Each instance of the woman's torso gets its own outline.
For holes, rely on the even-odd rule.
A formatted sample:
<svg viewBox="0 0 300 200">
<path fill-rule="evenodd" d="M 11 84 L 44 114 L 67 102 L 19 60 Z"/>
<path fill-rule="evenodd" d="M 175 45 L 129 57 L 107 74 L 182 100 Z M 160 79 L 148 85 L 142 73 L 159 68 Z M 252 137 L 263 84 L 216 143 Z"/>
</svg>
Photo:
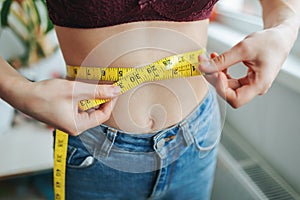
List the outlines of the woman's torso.
<svg viewBox="0 0 300 200">
<path fill-rule="evenodd" d="M 208 20 L 199 20 L 201 21 L 186 22 L 146 21 L 129 23 L 101 28 L 85 29 L 68 28 L 56 26 L 56 31 L 66 64 L 73 65 L 95 66 L 128 67 L 143 66 L 164 57 L 174 54 L 195 50 L 206 46 Z M 180 121 L 188 115 L 202 100 L 205 96 L 208 90 L 206 81 L 202 76 L 192 77 L 159 81 L 144 83 L 120 96 L 109 120 L 104 123 L 105 124 L 121 130 L 135 133 L 146 133 L 168 127 Z"/>
</svg>

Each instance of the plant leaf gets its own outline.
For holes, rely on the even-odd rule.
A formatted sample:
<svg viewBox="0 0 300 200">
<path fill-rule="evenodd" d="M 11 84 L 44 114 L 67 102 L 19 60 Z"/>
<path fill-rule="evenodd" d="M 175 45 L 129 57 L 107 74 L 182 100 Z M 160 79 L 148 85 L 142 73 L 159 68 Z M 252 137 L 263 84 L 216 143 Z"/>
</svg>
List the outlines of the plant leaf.
<svg viewBox="0 0 300 200">
<path fill-rule="evenodd" d="M 50 19 L 48 15 L 48 12 L 47 15 L 47 27 L 45 31 L 45 35 L 46 34 L 51 31 L 54 27 L 53 24 Z M 47 5 L 45 0 L 41 0 L 42 4 L 43 2 L 44 7 L 46 10 L 47 12 Z"/>
<path fill-rule="evenodd" d="M 11 5 L 13 1 L 14 0 L 4 0 L 1 11 L 1 26 L 4 27 L 8 26 L 8 17 L 10 10 Z"/>
<path fill-rule="evenodd" d="M 33 1 L 32 4 L 33 7 L 35 11 L 37 19 L 36 20 L 36 21 L 39 27 L 41 24 L 41 18 L 40 13 L 37 7 L 36 2 L 37 1 Z"/>
</svg>

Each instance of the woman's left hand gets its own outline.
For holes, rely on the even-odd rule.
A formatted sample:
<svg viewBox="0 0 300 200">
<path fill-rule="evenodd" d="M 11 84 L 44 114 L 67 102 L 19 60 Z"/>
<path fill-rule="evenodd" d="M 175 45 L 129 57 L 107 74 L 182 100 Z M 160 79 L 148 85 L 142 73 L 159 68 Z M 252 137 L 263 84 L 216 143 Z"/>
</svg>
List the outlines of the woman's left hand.
<svg viewBox="0 0 300 200">
<path fill-rule="evenodd" d="M 209 61 L 206 57 L 200 56 L 199 59 L 200 63 L 199 70 L 208 74 L 205 77 L 216 89 L 219 95 L 223 97 L 232 107 L 237 108 L 245 104 L 255 97 L 255 96 L 265 94 L 271 86 L 272 83 L 276 77 L 288 55 L 294 43 L 294 34 L 297 34 L 298 29 L 283 25 L 256 32 L 250 35 L 226 52 L 219 55 L 213 52 Z M 248 69 L 247 74 L 243 77 L 235 79 L 230 76 L 227 70 L 230 67 L 242 61 Z"/>
</svg>

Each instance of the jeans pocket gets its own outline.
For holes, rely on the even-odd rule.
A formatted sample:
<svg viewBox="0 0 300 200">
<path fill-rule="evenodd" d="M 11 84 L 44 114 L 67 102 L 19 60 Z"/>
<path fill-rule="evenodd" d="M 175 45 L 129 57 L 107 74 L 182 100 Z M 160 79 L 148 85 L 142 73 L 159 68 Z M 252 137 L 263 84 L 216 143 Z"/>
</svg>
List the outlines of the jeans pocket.
<svg viewBox="0 0 300 200">
<path fill-rule="evenodd" d="M 221 121 L 218 106 L 214 106 L 210 115 L 209 115 L 202 120 L 199 120 L 198 126 L 194 126 L 195 133 L 194 136 L 194 140 L 196 148 L 199 150 L 199 158 L 203 158 L 204 157 L 216 147 L 219 142 L 221 134 Z"/>
<path fill-rule="evenodd" d="M 88 151 L 83 149 L 79 147 L 75 147 L 69 144 L 68 146 L 67 155 L 67 164 L 66 162 L 67 167 L 72 168 L 86 168 L 92 166 L 95 162 L 95 158 L 91 155 L 90 155 Z"/>
</svg>

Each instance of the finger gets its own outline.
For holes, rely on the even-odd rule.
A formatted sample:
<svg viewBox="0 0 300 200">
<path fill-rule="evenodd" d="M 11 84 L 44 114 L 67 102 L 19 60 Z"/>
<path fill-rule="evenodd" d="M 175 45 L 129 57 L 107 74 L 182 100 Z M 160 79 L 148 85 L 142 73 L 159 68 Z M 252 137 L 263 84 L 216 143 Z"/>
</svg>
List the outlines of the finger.
<svg viewBox="0 0 300 200">
<path fill-rule="evenodd" d="M 235 79 L 228 79 L 228 87 L 234 90 L 242 86 L 241 82 L 239 80 Z"/>
<path fill-rule="evenodd" d="M 113 98 L 112 100 L 102 105 L 100 109 L 95 110 L 94 112 L 89 114 L 90 121 L 92 121 L 96 122 L 96 125 L 98 125 L 108 120 L 109 119 L 117 101 L 117 98 Z"/>
<path fill-rule="evenodd" d="M 198 66 L 197 70 L 202 73 L 205 72 L 201 70 L 200 66 L 209 66 L 211 65 L 210 60 L 205 54 L 200 54 L 198 57 L 199 66 Z M 210 74 L 206 73 L 204 74 L 208 75 Z M 211 54 L 210 56 L 214 55 L 215 54 Z"/>
<path fill-rule="evenodd" d="M 258 88 L 257 84 L 252 84 L 242 85 L 241 83 L 241 86 L 236 88 L 232 88 L 228 81 L 228 80 L 225 74 L 221 73 L 219 73 L 218 82 L 216 88 L 217 91 L 219 95 L 227 101 L 233 108 L 237 108 L 247 103 L 257 95 Z"/>
<path fill-rule="evenodd" d="M 208 74 L 204 75 L 205 78 L 211 85 L 216 86 L 218 79 L 218 73 L 210 73 L 212 74 Z"/>
<path fill-rule="evenodd" d="M 85 83 L 80 82 L 76 82 L 73 90 L 76 95 L 74 96 L 78 97 L 75 99 L 99 99 L 112 98 L 117 96 L 121 94 L 121 89 L 119 86 L 111 85 L 101 85 Z"/>
<path fill-rule="evenodd" d="M 236 92 L 232 93 L 234 92 L 228 92 L 226 95 L 228 101 L 232 107 L 236 108 L 240 107 L 245 104 L 249 102 L 251 100 L 256 96 L 258 95 L 256 87 L 253 85 L 245 85 L 235 90 L 231 90 Z"/>
<path fill-rule="evenodd" d="M 210 54 L 210 58 L 212 58 L 212 59 L 218 56 L 219 56 L 219 54 L 215 52 L 213 52 Z"/>
<path fill-rule="evenodd" d="M 243 59 L 245 56 L 242 49 L 242 45 L 238 44 L 231 48 L 230 50 L 219 55 L 215 56 L 207 62 L 200 63 L 199 68 L 199 70 L 204 72 L 207 73 L 213 73 L 215 72 L 224 70 L 233 65 L 239 62 L 243 61 Z"/>
<path fill-rule="evenodd" d="M 216 86 L 218 78 L 218 73 L 206 73 L 204 76 L 209 83 L 214 86 Z M 208 58 L 204 55 L 200 55 L 199 58 L 198 57 L 200 63 L 209 62 Z M 218 56 L 218 54 L 214 52 L 210 54 L 210 57 L 211 59 L 217 56 Z"/>
<path fill-rule="evenodd" d="M 219 72 L 222 73 L 226 76 L 227 80 L 228 87 L 233 89 L 237 89 L 237 88 L 241 87 L 241 84 L 239 80 L 235 79 L 233 79 L 229 76 L 223 72 Z M 205 75 L 206 80 L 212 85 L 216 87 L 218 83 L 219 79 L 218 81 L 219 73 L 211 73 L 213 74 Z"/>
<path fill-rule="evenodd" d="M 85 112 L 79 113 L 77 118 L 76 123 L 77 132 L 78 134 L 86 130 L 94 127 L 99 125 L 103 123 L 109 119 L 111 115 L 111 113 L 116 103 L 117 99 L 118 98 L 113 98 L 112 100 L 102 105 L 100 109 L 95 110 L 95 109 L 88 111 L 90 112 Z"/>
<path fill-rule="evenodd" d="M 266 94 L 270 87 L 271 87 L 272 81 L 267 81 L 269 80 L 265 79 L 260 78 L 260 79 L 255 76 L 257 76 L 254 71 L 250 70 L 249 70 L 247 74 L 248 75 L 244 77 L 240 79 L 239 78 L 239 82 L 243 85 L 252 85 L 256 84 L 257 94 L 260 95 Z"/>
<path fill-rule="evenodd" d="M 113 85 L 97 85 L 96 93 L 95 98 L 112 98 L 117 96 L 121 94 L 121 88 L 119 86 Z"/>
<path fill-rule="evenodd" d="M 229 73 L 227 73 L 228 69 L 227 68 L 221 71 L 226 75 L 226 77 L 229 79 L 231 79 L 231 75 L 230 77 Z M 211 53 L 210 57 L 212 58 L 210 59 L 213 59 L 217 57 L 218 56 L 219 56 L 216 52 L 212 52 L 214 53 Z"/>
</svg>

